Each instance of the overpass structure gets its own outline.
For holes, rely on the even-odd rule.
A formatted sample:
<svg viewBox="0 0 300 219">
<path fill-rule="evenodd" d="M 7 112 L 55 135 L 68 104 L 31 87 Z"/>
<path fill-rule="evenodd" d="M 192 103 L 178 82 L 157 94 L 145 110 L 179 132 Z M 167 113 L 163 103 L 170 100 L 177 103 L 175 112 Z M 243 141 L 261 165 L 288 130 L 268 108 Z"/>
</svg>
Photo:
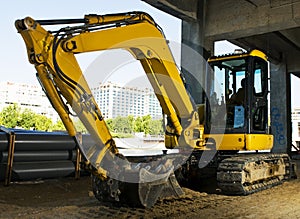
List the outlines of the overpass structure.
<svg viewBox="0 0 300 219">
<path fill-rule="evenodd" d="M 187 68 L 200 78 L 204 76 L 199 69 L 205 69 L 203 60 L 199 60 L 198 56 L 191 56 L 188 48 L 191 48 L 206 58 L 213 53 L 213 46 L 215 41 L 223 40 L 227 40 L 247 50 L 256 48 L 261 50 L 267 54 L 271 63 L 270 86 L 270 94 L 271 104 L 270 108 L 272 133 L 274 134 L 274 152 L 286 152 L 290 151 L 292 139 L 291 132 L 291 104 L 290 75 L 293 74 L 300 77 L 300 0 L 226 0 L 222 1 L 216 0 L 142 0 L 149 4 L 178 18 L 182 19 L 182 45 L 181 65 Z"/>
</svg>

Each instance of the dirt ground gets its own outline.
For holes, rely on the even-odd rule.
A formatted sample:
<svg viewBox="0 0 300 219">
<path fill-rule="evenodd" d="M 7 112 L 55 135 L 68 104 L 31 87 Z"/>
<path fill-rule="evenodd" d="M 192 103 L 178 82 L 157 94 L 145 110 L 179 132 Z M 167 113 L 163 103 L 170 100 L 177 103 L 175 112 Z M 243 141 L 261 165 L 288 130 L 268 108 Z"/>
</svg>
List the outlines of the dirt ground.
<svg viewBox="0 0 300 219">
<path fill-rule="evenodd" d="M 91 190 L 89 177 L 82 177 L 78 180 L 70 178 L 14 183 L 8 187 L 0 186 L 0 218 L 78 218 L 82 219 L 87 218 L 160 218 L 253 218 L 300 218 L 300 179 L 291 180 L 273 188 L 254 194 L 247 196 L 226 196 L 218 193 L 218 190 L 210 188 L 210 192 L 200 192 L 184 188 L 186 194 L 183 198 L 177 199 L 160 201 L 151 209 L 121 207 L 115 207 L 104 204 L 95 199 Z M 298 176 L 300 176 L 300 166 L 298 163 Z"/>
</svg>

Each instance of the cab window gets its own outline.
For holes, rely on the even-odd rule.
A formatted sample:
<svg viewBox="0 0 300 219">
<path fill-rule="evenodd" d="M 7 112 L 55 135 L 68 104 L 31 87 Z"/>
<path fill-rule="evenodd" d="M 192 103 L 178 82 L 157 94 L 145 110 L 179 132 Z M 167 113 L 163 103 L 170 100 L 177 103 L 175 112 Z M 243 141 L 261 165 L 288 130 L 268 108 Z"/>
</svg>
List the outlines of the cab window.
<svg viewBox="0 0 300 219">
<path fill-rule="evenodd" d="M 265 80 L 267 76 L 267 63 L 264 61 L 260 59 L 256 59 L 254 65 L 254 94 L 257 96 L 263 96 L 265 92 L 266 86 L 267 88 L 265 81 L 267 80 Z"/>
</svg>

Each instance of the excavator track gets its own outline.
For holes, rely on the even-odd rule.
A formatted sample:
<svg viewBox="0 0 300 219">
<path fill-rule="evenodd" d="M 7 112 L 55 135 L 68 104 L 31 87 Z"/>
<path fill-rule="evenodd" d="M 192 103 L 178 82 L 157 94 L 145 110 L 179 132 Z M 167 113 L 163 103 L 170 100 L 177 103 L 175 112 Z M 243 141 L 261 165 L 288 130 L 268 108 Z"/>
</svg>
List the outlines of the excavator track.
<svg viewBox="0 0 300 219">
<path fill-rule="evenodd" d="M 249 154 L 247 155 L 239 155 L 228 158 L 223 159 L 218 166 L 217 177 L 218 186 L 224 194 L 235 195 L 246 195 L 250 194 L 266 189 L 270 188 L 276 185 L 280 184 L 291 177 L 291 164 L 289 156 L 286 154 Z"/>
</svg>

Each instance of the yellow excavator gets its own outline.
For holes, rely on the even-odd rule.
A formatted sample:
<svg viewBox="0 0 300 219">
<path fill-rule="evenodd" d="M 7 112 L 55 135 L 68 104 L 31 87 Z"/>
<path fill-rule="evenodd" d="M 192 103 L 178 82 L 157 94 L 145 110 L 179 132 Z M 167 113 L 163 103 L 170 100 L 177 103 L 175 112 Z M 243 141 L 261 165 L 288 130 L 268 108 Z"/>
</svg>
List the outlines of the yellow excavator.
<svg viewBox="0 0 300 219">
<path fill-rule="evenodd" d="M 182 196 L 183 192 L 177 181 L 176 176 L 182 180 L 192 182 L 194 175 L 200 174 L 203 166 L 214 166 L 219 187 L 224 193 L 235 194 L 249 194 L 275 185 L 290 177 L 290 160 L 288 154 L 256 153 L 241 153 L 239 152 L 270 150 L 273 144 L 273 136 L 269 133 L 268 112 L 268 63 L 266 55 L 257 50 L 246 53 L 238 53 L 217 57 L 212 57 L 208 60 L 212 71 L 206 74 L 207 81 L 204 86 L 200 83 L 195 87 L 187 86 L 184 76 L 177 67 L 162 30 L 148 14 L 143 12 L 130 12 L 126 13 L 101 15 L 87 15 L 80 19 L 35 20 L 29 17 L 16 21 L 15 26 L 25 41 L 29 62 L 34 65 L 37 71 L 37 77 L 44 91 L 63 122 L 70 136 L 74 138 L 84 158 L 83 167 L 92 172 L 92 184 L 95 197 L 101 201 L 109 201 L 152 207 L 158 199 L 168 196 Z M 121 155 L 113 139 L 76 59 L 75 54 L 96 51 L 110 50 L 113 49 L 124 49 L 140 62 L 161 105 L 165 119 L 165 152 L 154 156 L 145 156 L 134 159 Z M 95 142 L 94 146 L 87 146 L 80 143 L 70 115 L 78 116 L 89 132 Z M 203 98 L 194 97 L 190 94 L 193 89 L 202 89 Z M 52 31 L 43 28 L 48 25 L 59 25 L 60 29 Z M 195 99 L 204 99 L 197 103 Z"/>
</svg>

